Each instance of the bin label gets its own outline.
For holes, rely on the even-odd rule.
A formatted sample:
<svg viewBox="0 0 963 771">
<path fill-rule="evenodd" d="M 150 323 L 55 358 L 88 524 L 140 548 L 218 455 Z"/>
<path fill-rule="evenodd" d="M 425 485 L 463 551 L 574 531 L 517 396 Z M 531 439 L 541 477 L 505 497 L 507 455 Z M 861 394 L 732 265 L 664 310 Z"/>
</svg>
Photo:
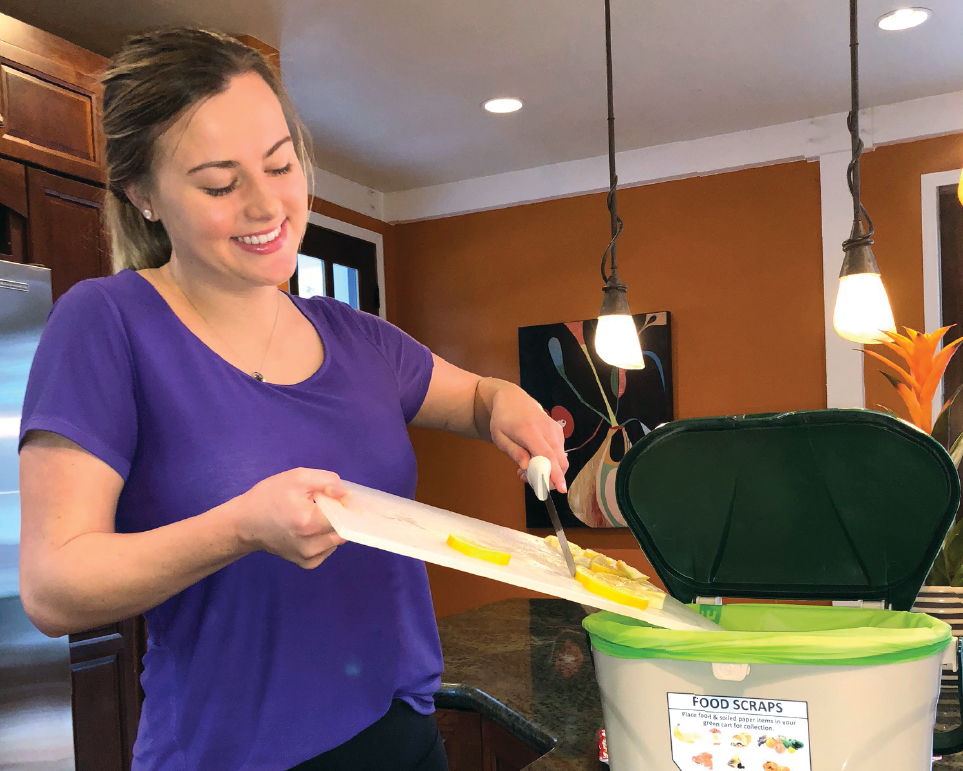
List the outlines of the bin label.
<svg viewBox="0 0 963 771">
<path fill-rule="evenodd" d="M 806 702 L 756 697 L 718 696 L 688 693 L 667 693 L 672 757 L 679 771 L 708 771 L 734 769 L 750 769 L 754 771 L 812 771 L 809 741 L 808 706 Z"/>
</svg>

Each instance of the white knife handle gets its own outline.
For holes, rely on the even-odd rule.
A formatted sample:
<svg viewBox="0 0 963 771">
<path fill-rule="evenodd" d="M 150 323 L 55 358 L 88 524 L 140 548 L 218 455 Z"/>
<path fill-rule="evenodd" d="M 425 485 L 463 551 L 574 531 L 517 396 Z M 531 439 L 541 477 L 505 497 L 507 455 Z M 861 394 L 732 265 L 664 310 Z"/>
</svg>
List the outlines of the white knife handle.
<svg viewBox="0 0 963 771">
<path fill-rule="evenodd" d="M 544 501 L 548 498 L 550 486 L 550 476 L 552 468 L 550 460 L 543 456 L 534 456 L 530 461 L 526 473 L 527 479 L 539 500 Z"/>
</svg>

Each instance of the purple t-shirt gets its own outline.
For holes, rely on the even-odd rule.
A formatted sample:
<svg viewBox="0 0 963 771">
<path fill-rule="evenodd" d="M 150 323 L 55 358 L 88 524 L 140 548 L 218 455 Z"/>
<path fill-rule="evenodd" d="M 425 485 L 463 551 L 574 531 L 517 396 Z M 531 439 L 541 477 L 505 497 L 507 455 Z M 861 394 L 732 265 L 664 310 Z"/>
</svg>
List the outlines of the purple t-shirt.
<svg viewBox="0 0 963 771">
<path fill-rule="evenodd" d="M 190 332 L 146 279 L 129 270 L 112 277 L 81 282 L 57 302 L 46 325 L 29 377 L 20 436 L 35 428 L 63 435 L 113 467 L 125 481 L 116 513 L 117 532 L 141 532 L 197 515 L 243 493 L 268 476 L 297 467 L 328 469 L 345 479 L 397 495 L 414 497 L 417 464 L 406 428 L 423 403 L 433 368 L 429 350 L 385 321 L 328 298 L 290 298 L 320 334 L 325 353 L 321 369 L 298 385 L 261 383 L 227 363 Z M 386 713 L 393 698 L 402 698 L 420 712 L 430 714 L 442 669 L 441 651 L 424 563 L 348 542 L 315 570 L 307 570 L 262 551 L 242 558 L 147 612 L 149 638 L 142 681 L 146 696 L 134 752 L 134 771 L 280 771 L 343 743 Z"/>
</svg>

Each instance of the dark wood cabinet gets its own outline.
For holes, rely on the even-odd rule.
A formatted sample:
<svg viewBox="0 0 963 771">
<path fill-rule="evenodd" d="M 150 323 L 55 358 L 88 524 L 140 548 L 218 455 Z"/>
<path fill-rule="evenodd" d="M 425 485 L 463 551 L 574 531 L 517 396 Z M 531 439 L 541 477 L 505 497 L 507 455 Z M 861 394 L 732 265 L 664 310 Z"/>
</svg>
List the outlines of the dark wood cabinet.
<svg viewBox="0 0 963 771">
<path fill-rule="evenodd" d="M 481 736 L 481 716 L 474 712 L 450 709 L 437 709 L 435 714 L 440 733 L 444 743 L 450 771 L 484 771 Z"/>
<path fill-rule="evenodd" d="M 125 771 L 131 767 L 133 746 L 136 735 L 142 697 L 139 681 L 140 667 L 146 636 L 142 619 L 133 619 L 99 629 L 70 636 L 70 653 L 73 693 L 73 719 L 76 771 Z"/>
<path fill-rule="evenodd" d="M 483 719 L 482 724 L 482 741 L 484 764 L 485 771 L 520 771 L 542 755 L 529 747 L 520 740 L 494 723 Z"/>
<path fill-rule="evenodd" d="M 104 58 L 7 16 L 0 15 L 0 155 L 60 173 L 104 184 L 103 139 L 99 121 L 102 90 L 96 75 L 107 65 Z"/>
<path fill-rule="evenodd" d="M 26 181 L 26 167 L 16 162 L 0 158 L 0 259 L 20 263 L 27 262 L 26 223 L 29 214 Z"/>
<path fill-rule="evenodd" d="M 101 220 L 105 178 L 102 139 L 99 120 L 101 89 L 97 79 L 106 59 L 0 13 L 0 259 L 44 265 L 50 267 L 54 300 L 81 280 L 111 274 L 109 251 Z M 129 771 L 143 696 L 138 678 L 146 642 L 146 629 L 142 617 L 69 637 L 76 771 Z"/>
<path fill-rule="evenodd" d="M 440 732 L 444 741 L 450 771 L 520 771 L 542 755 L 491 721 L 474 712 L 450 709 L 437 709 L 436 716 Z"/>
<path fill-rule="evenodd" d="M 66 178 L 30 167 L 27 171 L 27 185 L 29 209 L 27 225 L 28 261 L 51 268 L 53 296 L 55 300 L 78 281 L 111 274 L 109 251 L 101 221 L 101 214 L 105 193 L 103 188 Z"/>
<path fill-rule="evenodd" d="M 81 280 L 110 274 L 109 254 L 101 222 L 104 188 L 0 157 L 0 259 L 40 264 L 50 268 L 54 300 Z M 129 771 L 142 698 L 139 682 L 139 670 L 146 639 L 143 619 L 137 618 L 69 637 L 70 648 L 75 762 L 77 771 Z"/>
</svg>

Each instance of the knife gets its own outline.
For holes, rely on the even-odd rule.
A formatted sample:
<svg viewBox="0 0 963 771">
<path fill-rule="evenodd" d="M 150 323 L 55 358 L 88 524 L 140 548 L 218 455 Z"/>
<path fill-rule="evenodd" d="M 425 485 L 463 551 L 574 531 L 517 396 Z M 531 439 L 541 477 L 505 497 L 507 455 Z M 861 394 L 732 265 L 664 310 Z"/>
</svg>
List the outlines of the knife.
<svg viewBox="0 0 963 771">
<path fill-rule="evenodd" d="M 569 544 L 563 530 L 557 511 L 550 493 L 550 483 L 551 463 L 549 459 L 543 456 L 536 456 L 531 459 L 526 473 L 527 479 L 539 500 L 545 501 L 554 528 L 558 539 L 561 551 L 571 576 L 575 578 L 576 568 Z"/>
</svg>

